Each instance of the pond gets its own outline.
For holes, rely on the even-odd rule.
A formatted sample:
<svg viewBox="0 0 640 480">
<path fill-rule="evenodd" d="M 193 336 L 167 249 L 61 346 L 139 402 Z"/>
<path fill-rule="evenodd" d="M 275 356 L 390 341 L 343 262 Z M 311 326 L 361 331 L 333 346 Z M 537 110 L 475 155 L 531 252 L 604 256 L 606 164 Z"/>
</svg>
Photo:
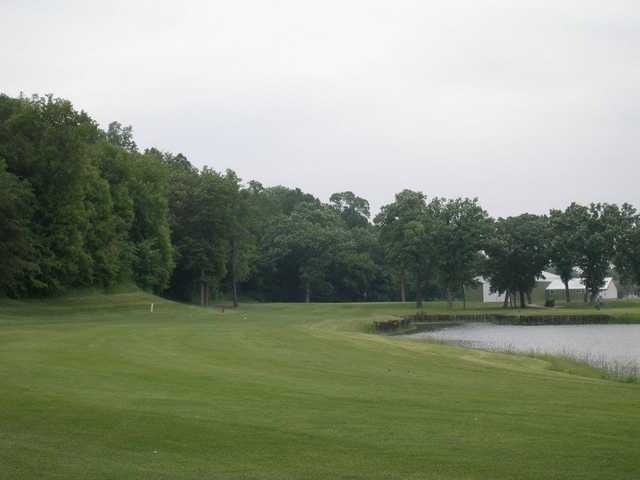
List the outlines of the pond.
<svg viewBox="0 0 640 480">
<path fill-rule="evenodd" d="M 598 325 L 563 325 L 529 326 L 500 325 L 485 323 L 467 323 L 463 324 L 452 324 L 440 327 L 432 327 L 406 336 L 417 339 L 424 338 L 457 344 L 472 348 L 533 354 L 551 354 L 575 358 L 600 368 L 605 368 L 617 374 L 640 376 L 640 325 L 618 325 L 614 324 Z"/>
</svg>

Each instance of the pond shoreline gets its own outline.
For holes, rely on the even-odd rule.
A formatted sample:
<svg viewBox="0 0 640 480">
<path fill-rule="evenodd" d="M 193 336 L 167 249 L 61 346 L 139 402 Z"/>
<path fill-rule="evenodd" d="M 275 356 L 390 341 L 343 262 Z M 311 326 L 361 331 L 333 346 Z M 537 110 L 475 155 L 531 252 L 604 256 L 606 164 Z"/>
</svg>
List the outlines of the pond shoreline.
<svg viewBox="0 0 640 480">
<path fill-rule="evenodd" d="M 617 323 L 615 317 L 605 314 L 567 315 L 558 314 L 538 315 L 479 314 L 423 314 L 419 313 L 414 315 L 408 315 L 400 318 L 373 322 L 374 331 L 381 333 L 412 329 L 412 326 L 420 324 L 463 323 L 490 323 L 504 325 L 573 325 Z"/>
</svg>

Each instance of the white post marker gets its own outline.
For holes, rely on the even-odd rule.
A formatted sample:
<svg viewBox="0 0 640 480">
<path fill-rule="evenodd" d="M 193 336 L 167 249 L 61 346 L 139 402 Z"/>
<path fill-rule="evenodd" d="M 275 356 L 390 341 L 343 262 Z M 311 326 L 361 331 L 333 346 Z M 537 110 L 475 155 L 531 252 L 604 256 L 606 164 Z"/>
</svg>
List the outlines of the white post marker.
<svg viewBox="0 0 640 480">
<path fill-rule="evenodd" d="M 151 303 L 150 306 L 150 313 L 153 313 L 154 309 L 154 303 Z"/>
</svg>

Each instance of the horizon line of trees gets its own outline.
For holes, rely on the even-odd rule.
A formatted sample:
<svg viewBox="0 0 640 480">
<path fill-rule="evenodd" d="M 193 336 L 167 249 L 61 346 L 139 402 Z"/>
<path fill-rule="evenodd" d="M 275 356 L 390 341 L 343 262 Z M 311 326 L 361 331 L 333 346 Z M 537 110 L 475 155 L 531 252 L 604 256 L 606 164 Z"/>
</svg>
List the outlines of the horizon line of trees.
<svg viewBox="0 0 640 480">
<path fill-rule="evenodd" d="M 419 309 L 426 299 L 446 298 L 450 306 L 484 275 L 496 291 L 519 297 L 522 308 L 543 269 L 551 268 L 560 275 L 568 293 L 568 282 L 577 273 L 586 285 L 585 301 L 593 301 L 612 267 L 627 284 L 640 285 L 640 217 L 633 206 L 595 203 L 585 206 L 573 203 L 564 210 L 551 210 L 548 215 L 525 214 L 493 220 L 476 199 L 427 198 L 422 192 L 403 190 L 371 220 L 369 202 L 349 191 L 333 193 L 327 204 L 297 188 L 265 187 L 255 180 L 244 184 L 233 171 L 218 172 L 210 168 L 197 169 L 182 155 L 151 148 L 139 151 L 130 128 L 113 121 L 104 132 L 87 113 L 75 110 L 70 102 L 51 95 L 13 98 L 0 94 L 0 294 L 15 297 L 56 295 L 74 287 L 109 287 L 126 281 L 171 298 L 208 304 L 210 299 L 229 296 L 236 306 L 241 294 L 261 301 L 363 301 L 415 299 Z"/>
</svg>

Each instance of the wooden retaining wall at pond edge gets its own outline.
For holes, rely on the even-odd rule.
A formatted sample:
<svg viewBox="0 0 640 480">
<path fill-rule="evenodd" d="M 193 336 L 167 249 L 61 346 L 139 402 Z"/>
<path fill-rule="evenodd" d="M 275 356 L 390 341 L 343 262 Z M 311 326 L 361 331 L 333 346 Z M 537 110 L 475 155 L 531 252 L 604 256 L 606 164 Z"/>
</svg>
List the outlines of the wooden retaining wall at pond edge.
<svg viewBox="0 0 640 480">
<path fill-rule="evenodd" d="M 491 314 L 429 314 L 417 313 L 419 314 L 406 316 L 401 318 L 374 322 L 374 329 L 379 332 L 387 332 L 407 328 L 416 323 L 457 322 L 487 322 L 514 325 L 564 325 L 587 324 L 605 324 L 610 322 L 611 318 L 607 315 L 601 314 L 579 315 L 513 315 Z"/>
</svg>

